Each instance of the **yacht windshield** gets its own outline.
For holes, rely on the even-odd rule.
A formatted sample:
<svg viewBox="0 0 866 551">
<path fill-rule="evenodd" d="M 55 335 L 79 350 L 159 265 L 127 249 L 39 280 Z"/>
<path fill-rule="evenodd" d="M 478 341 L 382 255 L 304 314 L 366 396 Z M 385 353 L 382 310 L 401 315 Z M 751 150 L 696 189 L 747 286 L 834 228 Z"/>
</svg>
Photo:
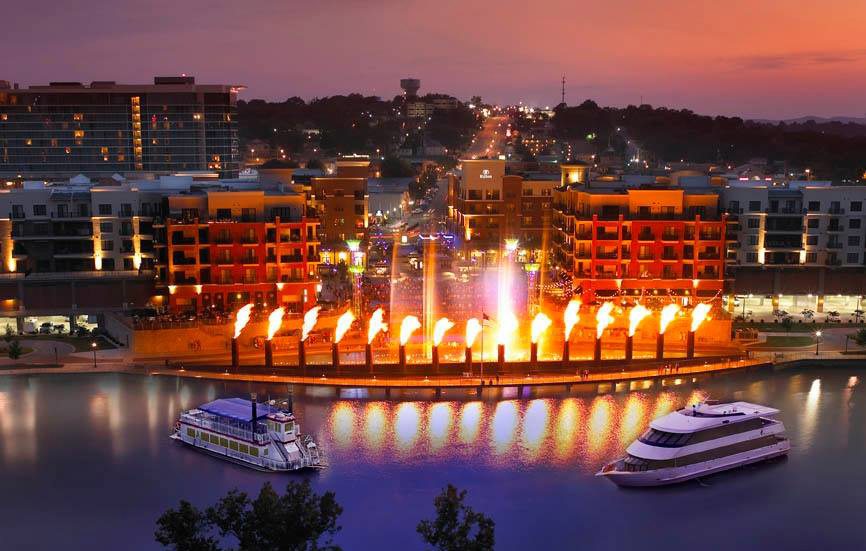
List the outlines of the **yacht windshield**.
<svg viewBox="0 0 866 551">
<path fill-rule="evenodd" d="M 644 443 L 650 445 L 662 447 L 681 447 L 687 445 L 692 436 L 692 433 L 676 433 L 661 431 L 651 428 L 638 439 Z"/>
</svg>

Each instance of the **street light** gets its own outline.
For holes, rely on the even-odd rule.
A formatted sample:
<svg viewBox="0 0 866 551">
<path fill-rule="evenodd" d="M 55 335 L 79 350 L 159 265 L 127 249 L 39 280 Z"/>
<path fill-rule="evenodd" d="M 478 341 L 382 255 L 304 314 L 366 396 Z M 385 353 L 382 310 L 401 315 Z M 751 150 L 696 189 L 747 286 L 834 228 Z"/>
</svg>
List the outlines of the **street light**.
<svg viewBox="0 0 866 551">
<path fill-rule="evenodd" d="M 91 343 L 91 347 L 93 352 L 93 368 L 96 369 L 97 367 L 96 354 L 97 344 L 95 341 Z"/>
<path fill-rule="evenodd" d="M 818 355 L 819 353 L 819 347 L 822 334 L 822 330 L 819 330 L 815 332 L 816 340 L 816 349 L 815 354 Z"/>
</svg>

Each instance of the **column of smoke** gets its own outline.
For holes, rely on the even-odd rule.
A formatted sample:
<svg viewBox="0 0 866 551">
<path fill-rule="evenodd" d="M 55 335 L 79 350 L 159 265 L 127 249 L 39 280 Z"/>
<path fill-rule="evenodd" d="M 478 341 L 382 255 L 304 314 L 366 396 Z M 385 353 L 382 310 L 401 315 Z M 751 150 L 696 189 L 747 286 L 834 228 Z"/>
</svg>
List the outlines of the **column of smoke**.
<svg viewBox="0 0 866 551">
<path fill-rule="evenodd" d="M 710 304 L 706 303 L 699 303 L 693 308 L 691 316 L 691 323 L 690 330 L 687 337 L 687 358 L 693 358 L 695 354 L 695 335 L 697 330 L 706 318 L 711 308 Z"/>
<path fill-rule="evenodd" d="M 239 347 L 238 340 L 241 333 L 250 320 L 253 304 L 247 304 L 238 310 L 235 317 L 234 330 L 233 336 L 231 342 L 231 362 L 233 370 L 237 370 L 239 366 Z"/>
<path fill-rule="evenodd" d="M 450 321 L 446 316 L 438 320 L 434 326 L 433 335 L 432 364 L 434 372 L 438 373 L 439 369 L 439 347 L 447 331 L 454 327 L 454 323 Z"/>
<path fill-rule="evenodd" d="M 355 318 L 350 308 L 343 314 L 338 319 L 335 329 L 334 338 L 332 345 L 332 363 L 335 370 L 339 368 L 340 364 L 339 357 L 338 345 L 350 328 Z"/>
<path fill-rule="evenodd" d="M 579 312 L 581 305 L 581 300 L 575 299 L 570 301 L 565 310 L 563 319 L 564 323 L 564 341 L 562 358 L 563 362 L 570 362 L 570 339 L 573 329 L 579 321 Z"/>
<path fill-rule="evenodd" d="M 669 325 L 676 317 L 680 307 L 676 304 L 672 303 L 665 306 L 662 310 L 660 314 L 659 331 L 656 346 L 656 358 L 660 360 L 664 358 L 664 347 L 665 333 Z"/>
<path fill-rule="evenodd" d="M 596 331 L 596 335 L 594 351 L 594 360 L 598 362 L 601 358 L 601 341 L 604 331 L 614 320 L 614 319 L 610 312 L 613 310 L 613 302 L 605 302 L 598 310 L 596 314 L 596 320 L 597 324 Z"/>
<path fill-rule="evenodd" d="M 633 359 L 633 346 L 634 336 L 641 321 L 651 314 L 647 308 L 640 304 L 636 304 L 629 312 L 629 329 L 626 342 L 626 354 L 625 358 L 629 361 Z"/>
<path fill-rule="evenodd" d="M 273 368 L 273 338 L 280 328 L 282 324 L 283 317 L 285 312 L 284 308 L 280 307 L 270 312 L 268 319 L 268 324 L 267 337 L 265 341 L 265 366 L 268 370 Z"/>
</svg>

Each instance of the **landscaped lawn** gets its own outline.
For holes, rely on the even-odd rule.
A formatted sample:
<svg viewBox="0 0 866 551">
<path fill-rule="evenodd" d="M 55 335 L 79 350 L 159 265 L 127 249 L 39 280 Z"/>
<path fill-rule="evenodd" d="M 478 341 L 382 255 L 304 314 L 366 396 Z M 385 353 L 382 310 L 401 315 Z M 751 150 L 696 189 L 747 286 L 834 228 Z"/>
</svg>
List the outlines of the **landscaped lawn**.
<svg viewBox="0 0 866 551">
<path fill-rule="evenodd" d="M 766 337 L 766 343 L 761 343 L 768 347 L 803 347 L 813 345 L 815 342 L 814 338 L 810 336 L 786 336 L 772 335 Z"/>
<path fill-rule="evenodd" d="M 790 332 L 805 333 L 809 332 L 813 333 L 818 330 L 822 330 L 832 328 L 857 329 L 866 327 L 864 324 L 822 323 L 792 323 L 788 329 L 782 323 L 753 323 L 733 322 L 733 329 L 754 329 L 764 332 Z"/>
<path fill-rule="evenodd" d="M 114 345 L 102 337 L 71 337 L 67 335 L 51 335 L 42 334 L 38 335 L 24 335 L 19 338 L 29 340 L 46 340 L 62 342 L 73 345 L 76 352 L 81 352 L 93 350 L 92 345 L 94 341 L 97 345 L 96 349 L 101 350 L 116 349 Z"/>
</svg>

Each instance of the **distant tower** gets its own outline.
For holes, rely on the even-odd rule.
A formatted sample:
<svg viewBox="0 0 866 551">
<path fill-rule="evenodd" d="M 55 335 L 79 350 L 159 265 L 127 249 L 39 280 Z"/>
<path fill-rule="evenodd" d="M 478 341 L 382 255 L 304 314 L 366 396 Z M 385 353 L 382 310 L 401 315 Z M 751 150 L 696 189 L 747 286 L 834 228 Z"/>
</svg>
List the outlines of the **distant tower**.
<svg viewBox="0 0 866 551">
<path fill-rule="evenodd" d="M 565 106 L 565 89 L 566 79 L 564 74 L 563 74 L 561 82 L 561 104 Z"/>
<path fill-rule="evenodd" d="M 420 80 L 413 78 L 400 79 L 400 86 L 404 92 L 404 96 L 408 98 L 413 98 L 417 96 L 417 93 L 420 88 Z"/>
</svg>

